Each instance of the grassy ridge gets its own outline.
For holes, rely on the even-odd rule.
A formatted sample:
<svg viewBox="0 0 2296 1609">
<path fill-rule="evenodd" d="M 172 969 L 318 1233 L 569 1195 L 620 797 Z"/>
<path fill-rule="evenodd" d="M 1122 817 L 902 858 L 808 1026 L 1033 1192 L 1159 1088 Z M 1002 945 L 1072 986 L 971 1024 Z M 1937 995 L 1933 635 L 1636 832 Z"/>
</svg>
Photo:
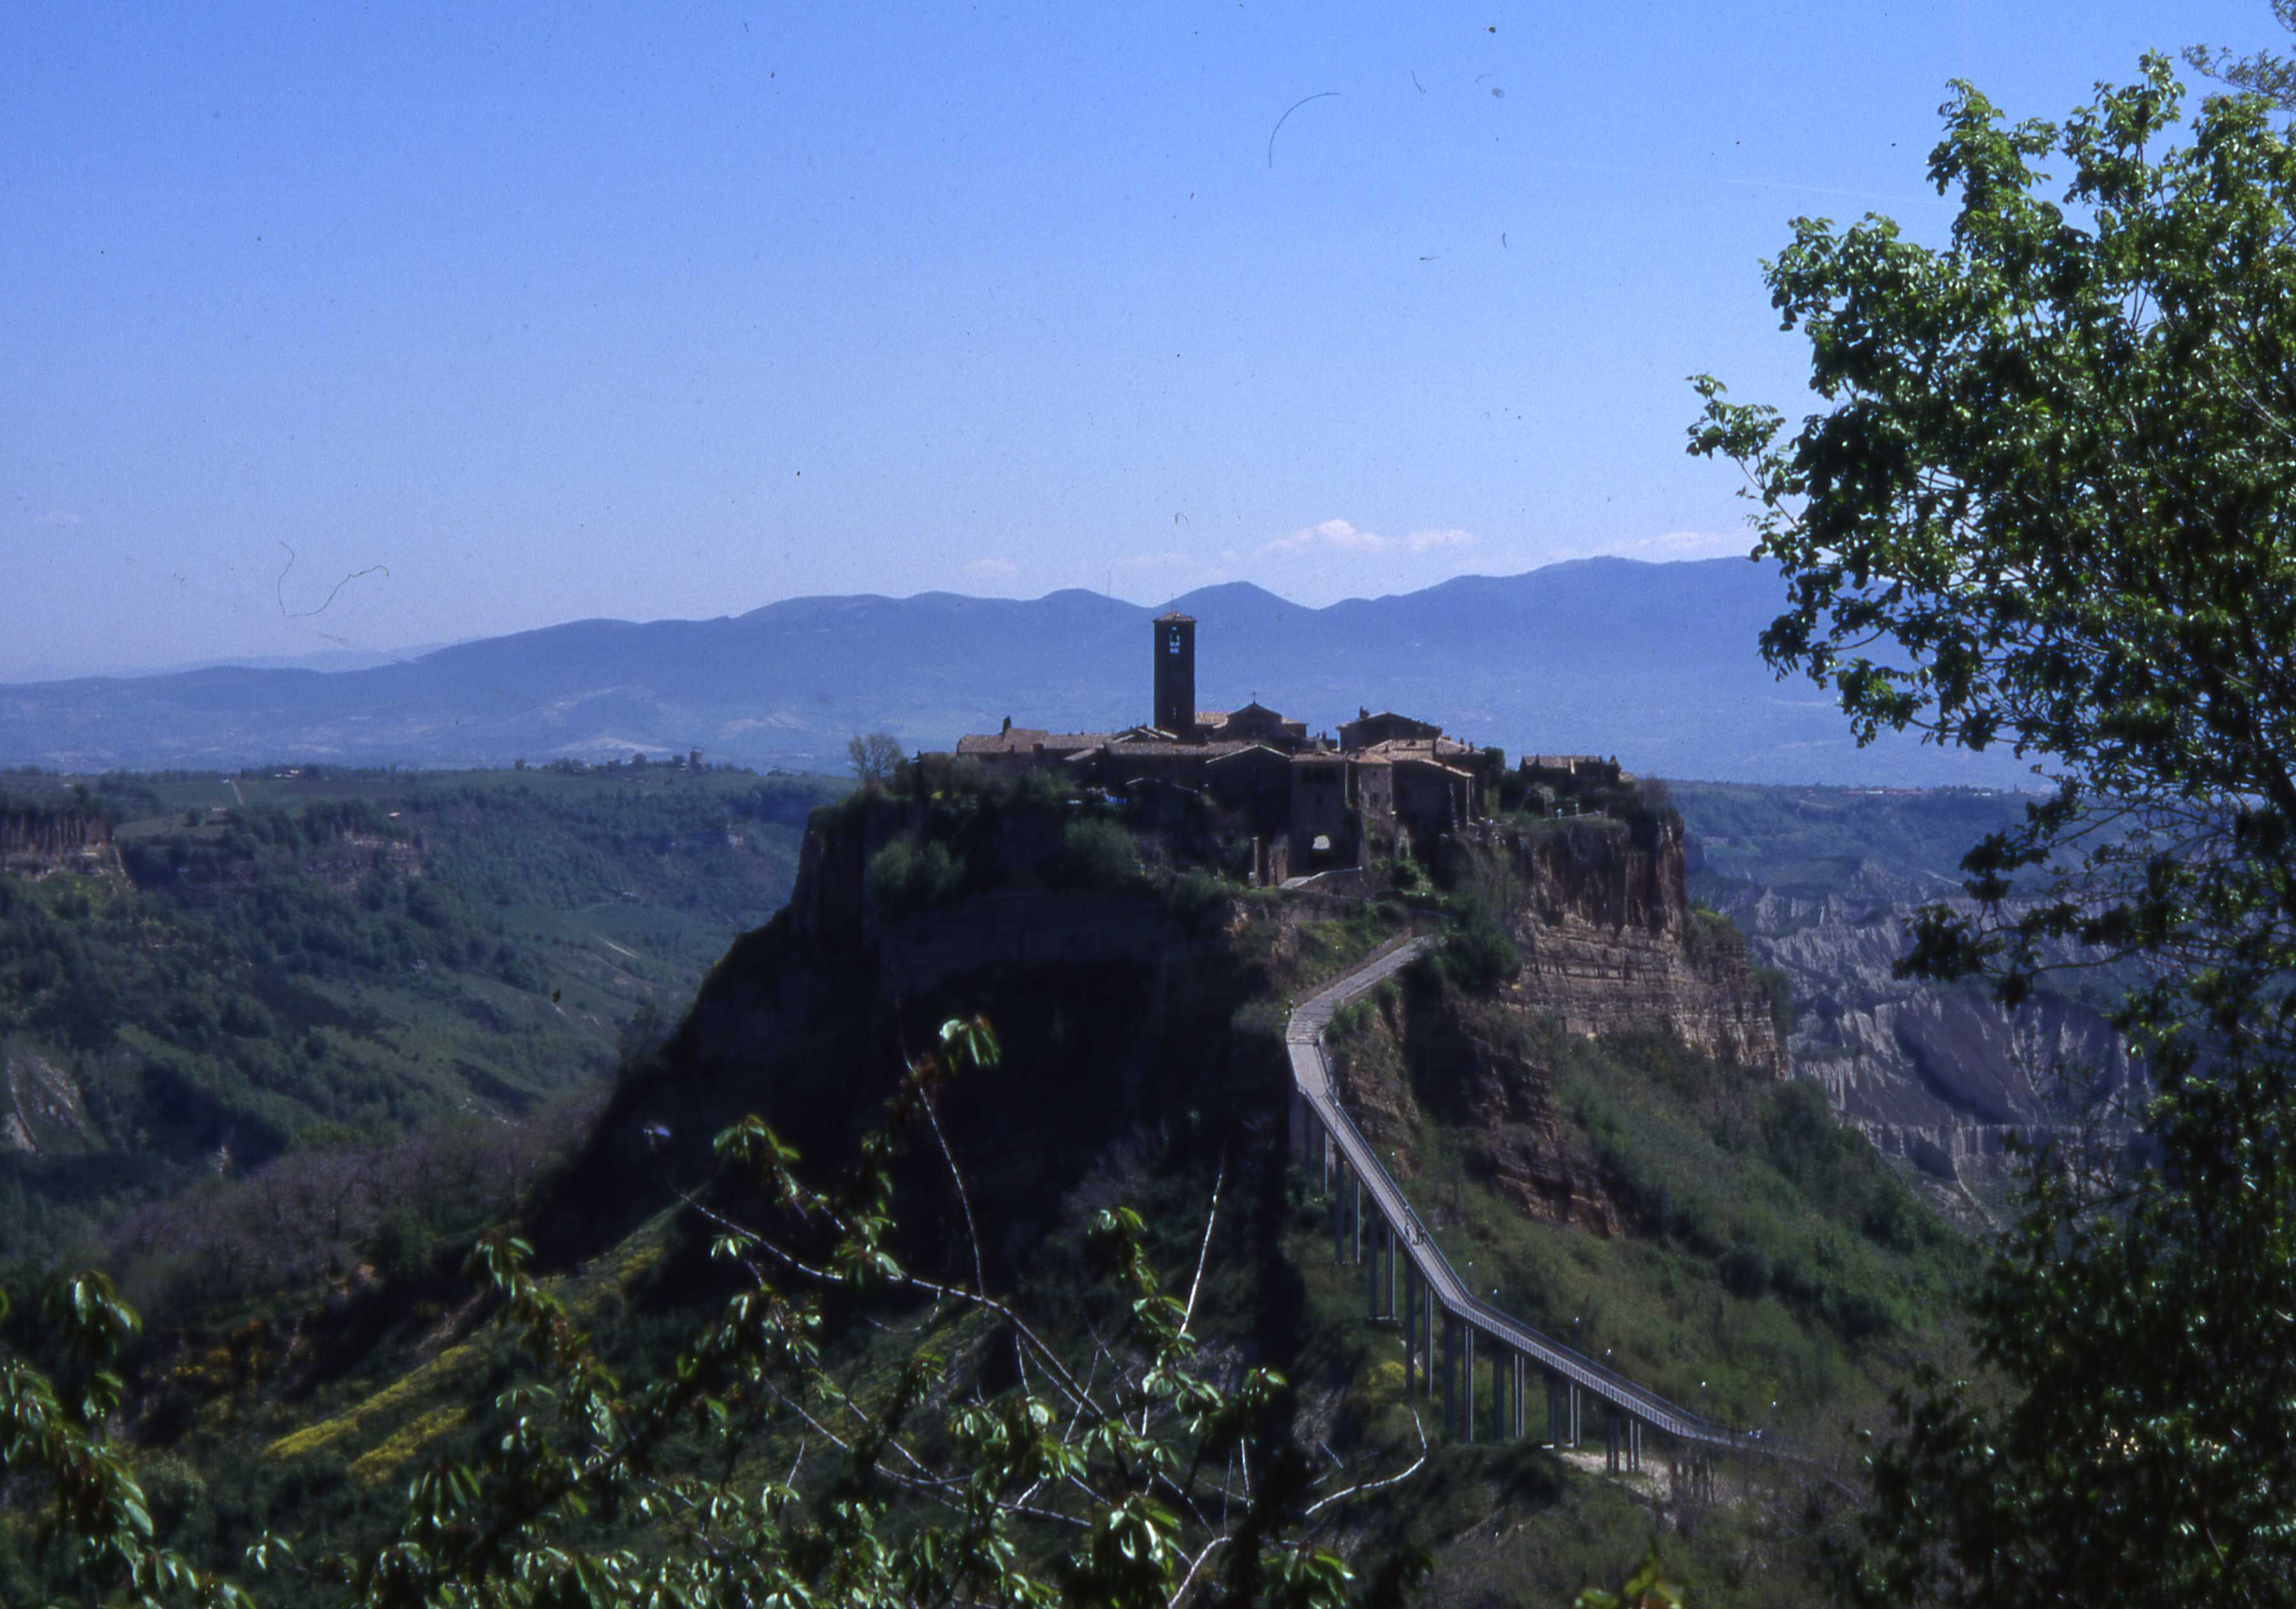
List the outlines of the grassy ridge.
<svg viewBox="0 0 2296 1609">
<path fill-rule="evenodd" d="M 1678 1401 L 1717 1417 L 1806 1436 L 1831 1436 L 1846 1416 L 1871 1424 L 1905 1358 L 1943 1342 L 1931 1317 L 1969 1268 L 1969 1246 L 1926 1210 L 1860 1137 L 1835 1124 L 1815 1086 L 1767 1080 L 1652 1035 L 1586 1040 L 1546 1022 L 1527 1030 L 1529 1056 L 1552 1078 L 1560 1149 L 1589 1160 L 1623 1234 L 1607 1237 L 1532 1218 L 1478 1170 L 1476 1135 L 1420 1112 L 1397 1150 L 1410 1160 L 1400 1181 L 1454 1264 L 1488 1300 Z M 1349 1015 L 1333 1041 L 1339 1057 L 1404 1067 L 1393 1006 Z M 1445 1009 L 1423 989 L 1413 991 L 1410 1010 Z"/>
<path fill-rule="evenodd" d="M 1604 1235 L 1529 1215 L 1486 1171 L 1484 1137 L 1426 1114 L 1447 1104 L 1429 1097 L 1380 1145 L 1397 1153 L 1401 1183 L 1451 1262 L 1487 1300 L 1690 1408 L 1793 1440 L 1813 1465 L 1733 1473 L 1720 1508 L 1695 1515 L 1670 1506 L 1662 1482 L 1614 1482 L 1529 1446 L 1439 1449 L 1426 1482 L 1398 1491 L 1370 1528 L 1376 1548 L 1429 1547 L 1439 1560 L 1435 1601 L 1560 1603 L 1591 1579 L 1622 1575 L 1655 1536 L 1701 1605 L 1829 1602 L 1821 1540 L 1845 1523 L 1864 1447 L 1859 1433 L 1885 1424 L 1889 1395 L 1923 1360 L 1967 1365 L 1948 1298 L 1973 1268 L 1974 1251 L 1925 1209 L 1860 1137 L 1837 1126 L 1814 1087 L 1766 1080 L 1652 1035 L 1581 1039 L 1550 1023 L 1531 1023 L 1513 1047 L 1551 1080 L 1552 1151 L 1591 1170 L 1619 1234 Z M 1286 1247 L 1301 1275 L 1313 1316 L 1297 1366 L 1300 1380 L 1329 1392 L 1328 1425 L 1336 1453 L 1369 1465 L 1402 1457 L 1440 1418 L 1440 1403 L 1405 1399 L 1399 1332 L 1365 1321 L 1363 1270 L 1334 1262 L 1324 1202 L 1301 1190 Z M 1458 1009 L 1458 998 L 1425 978 L 1399 981 L 1334 1021 L 1334 1059 L 1382 1082 L 1408 1079 L 1402 1014 Z M 1546 1437 L 1544 1391 L 1534 1384 L 1529 1412 L 1533 1443 Z M 1587 1414 L 1588 1453 L 1601 1453 L 1601 1424 Z"/>
</svg>

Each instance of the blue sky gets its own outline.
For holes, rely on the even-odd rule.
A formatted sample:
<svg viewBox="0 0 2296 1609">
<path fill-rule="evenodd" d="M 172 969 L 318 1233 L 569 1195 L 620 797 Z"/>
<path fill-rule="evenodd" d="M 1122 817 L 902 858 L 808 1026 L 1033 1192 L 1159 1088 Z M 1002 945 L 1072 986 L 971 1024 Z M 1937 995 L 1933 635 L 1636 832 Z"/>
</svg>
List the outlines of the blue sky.
<svg viewBox="0 0 2296 1609">
<path fill-rule="evenodd" d="M 351 646 L 390 650 L 591 616 L 718 615 L 807 593 L 1107 589 L 1144 603 L 1230 578 L 1316 603 L 1596 553 L 1701 557 L 1742 547 L 1730 472 L 1682 455 L 1693 370 L 1720 374 L 1740 396 L 1797 404 L 1802 358 L 1769 309 L 1757 271 L 1798 216 L 1884 211 L 1933 239 L 1948 214 L 1922 178 L 1948 78 L 1965 74 L 2015 114 L 2060 115 L 2149 47 L 2275 42 L 2265 3 L 1990 4 L 1290 6 L 1226 3 L 1130 7 L 56 7 L 18 19 L 0 81 L 0 678 Z"/>
</svg>

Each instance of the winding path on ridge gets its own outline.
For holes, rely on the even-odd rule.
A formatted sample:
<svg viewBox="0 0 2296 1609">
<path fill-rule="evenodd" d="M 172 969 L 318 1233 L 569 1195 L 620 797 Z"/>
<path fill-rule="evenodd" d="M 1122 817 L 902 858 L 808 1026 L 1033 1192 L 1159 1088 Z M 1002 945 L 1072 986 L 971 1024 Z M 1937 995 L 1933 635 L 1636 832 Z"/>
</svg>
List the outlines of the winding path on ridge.
<svg viewBox="0 0 2296 1609">
<path fill-rule="evenodd" d="M 1495 1416 L 1505 1433 L 1507 1399 L 1514 1400 L 1513 1434 L 1527 1433 L 1522 1375 L 1528 1367 L 1546 1377 L 1552 1419 L 1559 1391 L 1581 1394 L 1606 1406 L 1615 1465 L 1620 1426 L 1647 1427 L 1686 1449 L 1783 1454 L 1780 1444 L 1685 1409 L 1476 1298 L 1444 1254 L 1403 1192 L 1338 1101 L 1323 1039 L 1337 1009 L 1396 975 L 1431 947 L 1432 940 L 1417 937 L 1392 941 L 1293 1008 L 1287 1023 L 1287 1049 L 1295 1090 L 1292 1137 L 1294 1151 L 1312 1165 L 1320 1159 L 1351 1172 L 1387 1235 L 1388 1256 L 1399 1248 L 1409 1264 L 1403 1301 L 1391 1302 L 1414 1346 L 1423 1320 L 1427 1336 L 1423 1379 L 1431 1396 L 1437 1389 L 1433 1314 L 1439 1309 L 1446 1326 L 1441 1390 L 1464 1408 L 1455 1420 L 1473 1439 L 1475 1337 L 1491 1343 Z M 1357 1252 L 1361 1256 L 1366 1227 L 1374 1229 L 1369 1300 L 1376 1314 L 1378 1295 L 1376 1227 L 1358 1219 Z M 1512 1393 L 1503 1370 L 1508 1359 L 1517 1360 Z M 1630 1436 L 1631 1461 L 1639 1463 L 1639 1428 Z M 1578 1416 L 1575 1405 L 1568 1411 L 1574 1443 Z M 1463 1391 L 1455 1369 L 1463 1355 L 1465 1364 Z M 1334 1224 L 1341 1222 L 1339 1197 L 1334 1195 Z"/>
</svg>

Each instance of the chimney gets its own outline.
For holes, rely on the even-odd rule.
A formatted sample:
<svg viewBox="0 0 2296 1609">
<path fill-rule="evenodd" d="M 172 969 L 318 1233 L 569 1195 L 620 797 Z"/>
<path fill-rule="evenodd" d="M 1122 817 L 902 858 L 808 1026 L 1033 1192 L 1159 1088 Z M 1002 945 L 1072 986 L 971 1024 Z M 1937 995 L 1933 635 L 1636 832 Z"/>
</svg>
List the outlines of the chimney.
<svg viewBox="0 0 2296 1609">
<path fill-rule="evenodd" d="M 1008 715 L 1003 718 L 1002 733 L 1008 734 L 1012 727 L 1012 718 Z"/>
</svg>

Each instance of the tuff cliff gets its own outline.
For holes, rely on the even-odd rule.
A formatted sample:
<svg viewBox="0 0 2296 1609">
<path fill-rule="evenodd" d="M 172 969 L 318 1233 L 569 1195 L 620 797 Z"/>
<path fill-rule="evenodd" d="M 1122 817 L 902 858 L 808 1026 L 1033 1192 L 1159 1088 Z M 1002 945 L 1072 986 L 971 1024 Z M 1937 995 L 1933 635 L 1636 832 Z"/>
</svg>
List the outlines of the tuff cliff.
<svg viewBox="0 0 2296 1609">
<path fill-rule="evenodd" d="M 1441 987 L 1425 972 L 1377 997 L 1334 1038 L 1342 1099 L 1406 1175 L 1444 1164 L 1421 1153 L 1428 1117 L 1444 1124 L 1461 1147 L 1461 1163 L 1487 1178 L 1532 1217 L 1609 1235 L 1625 1223 L 1594 1155 L 1559 1106 L 1553 1036 L 1654 1035 L 1772 1080 L 1787 1071 L 1769 995 L 1731 926 L 1690 903 L 1680 831 L 1662 817 L 1633 824 L 1592 820 L 1552 824 L 1535 831 L 1497 831 L 1460 844 L 1454 880 L 1474 882 L 1500 902 L 1521 965 L 1485 999 Z"/>
<path fill-rule="evenodd" d="M 865 796 L 816 814 L 789 907 L 735 944 L 705 984 L 692 1012 L 650 1063 L 627 1071 L 578 1174 L 589 1181 L 560 1203 L 564 1234 L 585 1241 L 663 1178 L 693 1177 L 708 1166 L 709 1136 L 743 1112 L 759 1112 L 808 1155 L 835 1158 L 875 1121 L 884 1097 L 947 1014 L 984 1014 L 1005 1043 L 995 1088 L 951 1088 L 940 1117 L 996 1254 L 1017 1256 L 1097 1153 L 1129 1136 L 1197 1121 L 1279 1124 L 1288 1087 L 1279 1045 L 1285 999 L 1406 920 L 1399 905 L 1244 891 L 1168 861 L 1152 834 L 1125 837 L 1113 817 L 1058 801 Z M 1491 1000 L 1472 999 L 1422 979 L 1393 1004 L 1398 1075 L 1349 1087 L 1376 1129 L 1383 1102 L 1399 1137 L 1423 1108 L 1481 1135 L 1478 1164 L 1536 1213 L 1606 1231 L 1618 1226 L 1589 1158 L 1563 1139 L 1538 1032 L 1658 1034 L 1775 1077 L 1781 1056 L 1767 1000 L 1727 927 L 1693 915 L 1684 890 L 1679 834 L 1592 820 L 1484 836 L 1461 846 L 1448 881 L 1500 889 L 1522 968 Z"/>
<path fill-rule="evenodd" d="M 60 866 L 88 867 L 109 859 L 112 850 L 111 825 L 101 814 L 83 809 L 0 805 L 0 870 L 33 876 Z"/>
<path fill-rule="evenodd" d="M 1523 958 L 1522 971 L 1503 991 L 1506 1002 L 1525 1017 L 1553 1016 L 1574 1034 L 1600 1037 L 1622 1032 L 1664 1032 L 1715 1058 L 1784 1077 L 1788 1063 L 1768 996 L 1752 971 L 1744 942 L 1728 922 L 1693 907 L 1688 894 L 1683 836 L 1677 825 L 1660 817 L 1630 825 L 1595 819 L 1558 823 L 1538 832 L 1499 834 L 1485 854 L 1505 867 L 1510 885 L 1521 891 L 1511 931 Z"/>
<path fill-rule="evenodd" d="M 709 1166 L 711 1136 L 744 1112 L 761 1114 L 814 1165 L 833 1168 L 882 1115 L 908 1060 L 926 1053 L 945 1018 L 979 1014 L 993 1023 L 1004 1052 L 994 1079 L 952 1082 L 938 1097 L 938 1121 L 992 1261 L 1021 1255 L 1108 1151 L 1131 1137 L 1283 1112 L 1280 1010 L 1251 1011 L 1305 963 L 1290 913 L 1272 906 L 1248 913 L 1215 885 L 1147 871 L 1106 816 L 1093 817 L 1103 853 L 1083 854 L 1077 809 L 990 796 L 924 800 L 873 794 L 815 813 L 789 906 L 729 948 L 668 1041 L 626 1072 L 546 1229 L 565 1248 L 602 1243 L 672 1184 L 699 1178 Z M 947 1167 L 937 1152 L 911 1181 L 924 1205 L 908 1221 L 929 1225 L 947 1219 Z"/>
<path fill-rule="evenodd" d="M 1494 1185 L 1530 1217 L 1608 1235 L 1623 1225 L 1592 1151 L 1572 1132 L 1558 1101 L 1553 1064 L 1514 1007 L 1445 994 L 1421 973 L 1374 997 L 1367 1009 L 1335 1024 L 1331 1050 L 1341 1099 L 1357 1122 L 1401 1179 L 1440 1179 L 1452 1164 L 1442 1138 L 1456 1141 L 1458 1164 Z M 1444 1124 L 1449 1135 L 1439 1138 L 1429 1120 Z"/>
</svg>

